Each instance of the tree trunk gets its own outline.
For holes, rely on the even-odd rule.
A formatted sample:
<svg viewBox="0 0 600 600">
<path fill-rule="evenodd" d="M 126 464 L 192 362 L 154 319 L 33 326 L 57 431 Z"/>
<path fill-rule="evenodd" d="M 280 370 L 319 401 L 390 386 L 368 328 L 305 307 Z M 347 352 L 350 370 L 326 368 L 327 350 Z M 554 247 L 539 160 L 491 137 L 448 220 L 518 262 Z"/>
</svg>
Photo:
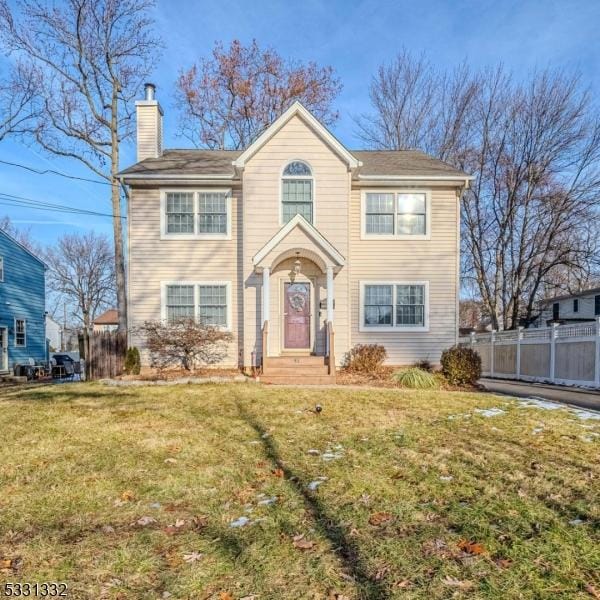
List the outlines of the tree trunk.
<svg viewBox="0 0 600 600">
<path fill-rule="evenodd" d="M 120 186 L 117 177 L 119 166 L 119 150 L 118 127 L 118 85 L 115 80 L 113 87 L 111 114 L 111 197 L 113 216 L 113 222 L 115 270 L 117 293 L 118 319 L 119 320 L 118 329 L 125 332 L 127 328 L 127 306 L 126 283 L 122 227 L 120 195 Z"/>
</svg>

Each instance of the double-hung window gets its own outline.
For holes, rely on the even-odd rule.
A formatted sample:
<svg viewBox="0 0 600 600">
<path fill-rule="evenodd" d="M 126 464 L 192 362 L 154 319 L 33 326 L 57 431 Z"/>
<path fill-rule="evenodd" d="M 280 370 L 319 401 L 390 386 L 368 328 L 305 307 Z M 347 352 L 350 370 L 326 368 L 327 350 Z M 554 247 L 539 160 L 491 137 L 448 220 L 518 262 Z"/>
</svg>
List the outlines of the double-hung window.
<svg viewBox="0 0 600 600">
<path fill-rule="evenodd" d="M 288 163 L 283 172 L 282 179 L 282 206 L 281 210 L 282 218 L 282 224 L 285 224 L 298 214 L 302 215 L 308 222 L 313 223 L 313 176 L 310 167 L 305 163 L 301 161 L 293 161 Z"/>
<path fill-rule="evenodd" d="M 226 329 L 230 329 L 230 282 L 170 282 L 163 284 L 163 318 L 170 323 L 182 319 L 194 319 L 204 324 Z"/>
<path fill-rule="evenodd" d="M 26 347 L 26 320 L 17 318 L 15 321 L 15 346 L 20 347 Z"/>
<path fill-rule="evenodd" d="M 163 219 L 162 233 L 164 237 L 173 239 L 210 238 L 229 238 L 230 234 L 231 211 L 230 190 L 198 190 L 194 191 L 167 191 L 163 193 Z"/>
<path fill-rule="evenodd" d="M 426 330 L 428 326 L 427 306 L 428 282 L 409 283 L 399 282 L 366 282 L 361 285 L 361 330 L 365 331 L 381 329 L 396 330 L 400 329 L 413 330 Z"/>
<path fill-rule="evenodd" d="M 374 191 L 364 193 L 363 200 L 363 236 L 368 237 L 396 237 L 400 238 L 407 237 L 426 237 L 429 233 L 429 193 L 425 191 Z"/>
<path fill-rule="evenodd" d="M 595 316 L 600 316 L 600 295 L 596 295 L 594 298 L 594 312 Z"/>
</svg>

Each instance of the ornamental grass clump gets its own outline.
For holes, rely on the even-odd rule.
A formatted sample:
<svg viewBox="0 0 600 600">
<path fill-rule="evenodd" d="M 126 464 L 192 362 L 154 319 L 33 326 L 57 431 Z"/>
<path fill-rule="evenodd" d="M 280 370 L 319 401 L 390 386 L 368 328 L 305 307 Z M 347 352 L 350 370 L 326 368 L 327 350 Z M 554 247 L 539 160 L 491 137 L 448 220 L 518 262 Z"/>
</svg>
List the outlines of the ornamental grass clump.
<svg viewBox="0 0 600 600">
<path fill-rule="evenodd" d="M 413 367 L 408 369 L 395 372 L 392 377 L 392 379 L 403 387 L 414 389 L 428 389 L 437 388 L 438 384 L 434 376 L 430 373 L 418 367 Z"/>
</svg>

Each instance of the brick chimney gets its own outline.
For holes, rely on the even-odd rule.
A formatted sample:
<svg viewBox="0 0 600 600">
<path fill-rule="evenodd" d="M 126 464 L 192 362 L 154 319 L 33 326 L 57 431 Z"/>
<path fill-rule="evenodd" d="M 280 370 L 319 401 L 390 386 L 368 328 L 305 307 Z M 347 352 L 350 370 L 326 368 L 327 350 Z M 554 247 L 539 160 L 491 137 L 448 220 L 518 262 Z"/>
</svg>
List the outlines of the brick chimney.
<svg viewBox="0 0 600 600">
<path fill-rule="evenodd" d="M 161 106 L 155 98 L 155 85 L 151 83 L 144 84 L 145 99 L 136 101 L 137 139 L 137 162 L 141 161 L 147 158 L 157 158 L 161 156 L 162 152 L 162 122 L 163 112 Z"/>
</svg>

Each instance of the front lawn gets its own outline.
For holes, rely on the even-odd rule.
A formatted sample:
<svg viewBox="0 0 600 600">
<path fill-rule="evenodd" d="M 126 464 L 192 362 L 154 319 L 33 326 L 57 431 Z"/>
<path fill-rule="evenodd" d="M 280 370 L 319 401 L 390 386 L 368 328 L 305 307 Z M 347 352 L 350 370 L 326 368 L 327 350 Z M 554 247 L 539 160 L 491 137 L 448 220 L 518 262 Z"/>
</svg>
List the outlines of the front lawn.
<svg viewBox="0 0 600 600">
<path fill-rule="evenodd" d="M 0 581 L 65 581 L 69 587 L 69 598 L 173 599 L 346 599 L 531 598 L 600 598 L 600 497 L 600 422 L 565 410 L 547 410 L 491 395 L 432 391 L 275 388 L 252 384 L 107 388 L 97 383 L 3 390 L 0 402 L 1 459 L 0 466 Z M 321 415 L 312 411 L 317 402 L 324 406 Z"/>
</svg>

